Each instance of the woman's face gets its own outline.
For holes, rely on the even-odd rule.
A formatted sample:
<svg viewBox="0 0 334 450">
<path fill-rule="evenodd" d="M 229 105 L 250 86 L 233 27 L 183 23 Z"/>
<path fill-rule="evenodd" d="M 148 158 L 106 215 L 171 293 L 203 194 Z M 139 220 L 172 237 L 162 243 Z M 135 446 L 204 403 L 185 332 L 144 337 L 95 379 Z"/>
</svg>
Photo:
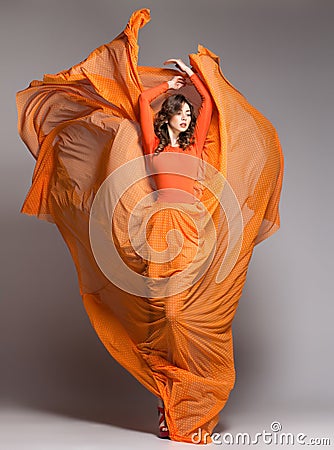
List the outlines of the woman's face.
<svg viewBox="0 0 334 450">
<path fill-rule="evenodd" d="M 183 132 L 189 127 L 191 120 L 191 113 L 189 105 L 187 103 L 183 103 L 181 110 L 172 116 L 169 121 L 169 125 L 173 130 L 173 131 L 178 133 Z"/>
</svg>

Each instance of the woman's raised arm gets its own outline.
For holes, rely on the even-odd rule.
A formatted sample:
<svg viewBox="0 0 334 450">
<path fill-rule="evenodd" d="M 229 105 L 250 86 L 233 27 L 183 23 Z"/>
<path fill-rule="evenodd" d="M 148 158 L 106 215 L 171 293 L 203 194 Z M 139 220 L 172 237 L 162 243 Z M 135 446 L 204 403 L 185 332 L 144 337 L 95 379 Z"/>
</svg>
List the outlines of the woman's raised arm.
<svg viewBox="0 0 334 450">
<path fill-rule="evenodd" d="M 197 156 L 200 157 L 207 135 L 209 128 L 211 120 L 212 115 L 213 103 L 210 94 L 196 73 L 193 73 L 190 78 L 200 95 L 202 99 L 202 103 L 199 109 L 195 128 L 194 133 L 196 152 Z"/>
<path fill-rule="evenodd" d="M 142 136 L 143 149 L 145 154 L 149 154 L 154 152 L 156 137 L 154 130 L 153 121 L 154 120 L 153 113 L 150 103 L 157 97 L 169 89 L 169 83 L 166 81 L 159 85 L 144 91 L 140 94 L 139 99 L 140 121 Z"/>
</svg>

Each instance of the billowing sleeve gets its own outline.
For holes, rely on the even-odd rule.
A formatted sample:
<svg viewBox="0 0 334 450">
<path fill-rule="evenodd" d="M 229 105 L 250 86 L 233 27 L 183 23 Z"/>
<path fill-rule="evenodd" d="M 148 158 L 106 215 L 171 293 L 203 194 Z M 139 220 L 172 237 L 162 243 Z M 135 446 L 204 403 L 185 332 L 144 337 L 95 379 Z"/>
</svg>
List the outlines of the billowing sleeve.
<svg viewBox="0 0 334 450">
<path fill-rule="evenodd" d="M 152 109 L 150 103 L 157 97 L 169 89 L 169 85 L 167 80 L 159 85 L 152 88 L 146 90 L 141 93 L 139 97 L 140 121 L 141 128 L 142 134 L 142 142 L 145 155 L 146 154 L 154 153 L 154 149 L 156 137 L 154 130 Z"/>
<path fill-rule="evenodd" d="M 189 77 L 192 82 L 196 88 L 202 99 L 202 103 L 199 110 L 195 128 L 194 133 L 196 149 L 197 156 L 200 157 L 210 124 L 211 120 L 213 104 L 210 94 L 196 73 L 195 73 Z"/>
</svg>

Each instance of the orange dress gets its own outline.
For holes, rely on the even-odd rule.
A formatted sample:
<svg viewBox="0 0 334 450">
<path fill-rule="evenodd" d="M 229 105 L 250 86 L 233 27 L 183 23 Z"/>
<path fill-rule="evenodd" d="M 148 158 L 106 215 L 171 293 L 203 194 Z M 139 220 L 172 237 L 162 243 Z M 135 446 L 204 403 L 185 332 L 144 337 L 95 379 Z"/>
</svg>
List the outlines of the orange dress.
<svg viewBox="0 0 334 450">
<path fill-rule="evenodd" d="M 146 156 L 143 152 L 139 105 L 140 95 L 180 72 L 171 69 L 138 66 L 138 32 L 150 19 L 150 10 L 142 9 L 134 12 L 124 30 L 110 42 L 93 51 L 85 60 L 57 74 L 46 74 L 42 80 L 35 80 L 17 94 L 18 132 L 36 160 L 32 183 L 21 211 L 56 224 L 69 248 L 77 271 L 81 296 L 92 325 L 108 352 L 153 394 L 162 398 L 166 408 L 166 419 L 172 441 L 207 443 L 234 385 L 235 375 L 233 356 L 232 323 L 242 292 L 249 263 L 254 247 L 277 231 L 280 225 L 279 204 L 283 177 L 283 156 L 276 129 L 223 75 L 217 55 L 199 44 L 197 53 L 188 55 L 192 68 L 199 75 L 212 99 L 212 115 L 201 155 L 194 187 L 199 194 L 195 203 L 158 202 L 147 171 Z M 199 111 L 202 99 L 191 82 L 180 90 Z M 159 111 L 166 93 L 151 102 L 153 112 Z M 168 221 L 161 220 L 160 207 L 170 207 Z M 176 154 L 180 158 L 193 158 L 189 155 Z M 169 260 L 171 252 L 177 261 Z M 188 167 L 186 163 L 176 167 Z"/>
<path fill-rule="evenodd" d="M 192 219 L 198 219 L 201 215 L 201 207 L 195 185 L 200 166 L 200 159 L 212 116 L 212 103 L 210 94 L 196 73 L 189 77 L 201 97 L 202 102 L 199 110 L 194 133 L 195 142 L 184 150 L 178 146 L 167 145 L 162 152 L 157 155 L 153 153 L 159 143 L 159 139 L 154 132 L 150 103 L 157 97 L 167 91 L 169 87 L 166 81 L 157 86 L 143 91 L 140 95 L 139 100 L 143 150 L 145 154 L 150 156 L 149 161 L 157 189 L 156 208 L 151 211 L 155 218 L 148 224 L 147 242 L 149 250 L 147 255 L 145 275 L 151 278 L 163 278 L 168 279 L 178 273 L 184 277 L 184 270 L 191 265 L 197 253 L 202 252 L 201 259 L 205 258 L 206 247 L 200 243 L 204 238 L 203 229 L 198 229 Z M 184 354 L 179 362 L 177 358 L 177 351 L 182 348 L 186 353 L 188 346 L 180 343 L 180 336 L 174 342 L 172 322 L 180 319 L 182 307 L 184 306 L 186 295 L 179 293 L 176 295 L 170 295 L 163 301 L 166 319 L 165 357 L 180 367 L 187 368 L 184 364 Z M 165 239 L 160 239 L 173 231 L 174 233 L 168 244 Z M 193 158 L 179 158 L 179 155 L 189 155 Z M 149 352 L 153 353 L 157 350 L 152 345 Z M 172 346 L 179 347 L 171 353 Z M 179 235 L 175 234 L 175 230 L 179 230 Z M 162 254 L 165 260 L 159 259 Z M 169 348 L 169 357 L 166 355 Z M 195 204 L 195 208 L 190 206 Z"/>
</svg>

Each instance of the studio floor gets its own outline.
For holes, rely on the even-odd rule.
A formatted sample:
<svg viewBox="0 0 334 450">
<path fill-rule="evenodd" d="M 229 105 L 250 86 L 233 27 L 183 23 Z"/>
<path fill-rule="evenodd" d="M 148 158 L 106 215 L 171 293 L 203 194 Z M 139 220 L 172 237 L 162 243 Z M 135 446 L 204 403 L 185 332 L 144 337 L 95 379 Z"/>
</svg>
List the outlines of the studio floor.
<svg viewBox="0 0 334 450">
<path fill-rule="evenodd" d="M 115 412 L 110 415 L 108 424 L 108 417 L 91 419 L 80 417 L 74 417 L 67 413 L 58 413 L 11 405 L 3 406 L 0 411 L 0 450 L 69 450 L 78 449 L 83 450 L 138 449 L 152 450 L 167 448 L 199 448 L 198 444 L 189 444 L 159 439 L 155 434 L 156 421 L 154 407 L 150 412 L 146 406 L 141 411 L 137 404 L 134 412 L 130 410 L 131 406 L 128 402 L 129 415 L 122 406 L 117 420 L 113 417 L 117 409 L 114 404 L 111 409 Z M 259 449 L 314 446 L 318 448 L 330 448 L 334 446 L 333 412 L 324 410 L 320 411 L 303 409 L 292 411 L 281 407 L 273 414 L 274 408 L 258 411 L 242 411 L 236 412 L 225 410 L 221 415 L 221 420 L 216 429 L 215 443 L 208 444 L 210 448 L 245 448 L 253 447 Z M 244 437 L 242 442 L 239 433 L 243 433 Z"/>
</svg>

